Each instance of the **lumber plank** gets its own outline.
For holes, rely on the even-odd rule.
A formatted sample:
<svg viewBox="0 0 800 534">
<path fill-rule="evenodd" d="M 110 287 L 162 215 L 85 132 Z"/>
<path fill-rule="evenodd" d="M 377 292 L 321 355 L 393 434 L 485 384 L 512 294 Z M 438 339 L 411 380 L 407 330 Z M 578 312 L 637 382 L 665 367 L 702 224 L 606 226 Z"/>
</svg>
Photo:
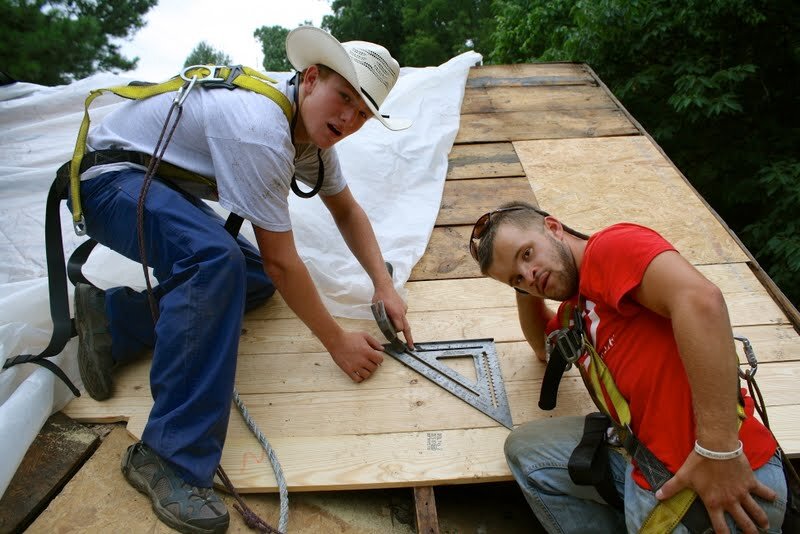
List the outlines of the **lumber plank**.
<svg viewBox="0 0 800 534">
<path fill-rule="evenodd" d="M 544 210 L 555 215 L 574 228 L 590 233 L 617 222 L 624 221 L 639 223 L 658 230 L 686 257 L 694 264 L 748 261 L 748 257 L 731 236 L 727 228 L 718 221 L 699 196 L 683 179 L 671 163 L 666 160 L 646 136 L 612 138 L 543 140 L 518 142 L 514 145 L 536 196 Z"/>
<path fill-rule="evenodd" d="M 782 448 L 790 458 L 800 458 L 800 406 L 799 404 L 770 407 L 768 413 L 771 428 Z"/>
<path fill-rule="evenodd" d="M 449 154 L 447 180 L 455 180 L 469 178 L 488 178 L 512 176 L 524 176 L 524 172 L 512 144 L 507 142 L 499 143 L 475 144 L 463 145 L 457 144 L 453 146 Z"/>
<path fill-rule="evenodd" d="M 412 280 L 405 285 L 408 295 L 407 301 L 410 313 L 425 311 L 474 310 L 480 314 L 485 308 L 515 306 L 515 293 L 500 282 L 482 276 L 476 271 L 476 278 L 455 278 L 436 280 Z M 736 302 L 733 298 L 746 300 L 754 298 L 767 303 L 771 298 L 761 284 L 746 262 L 726 264 L 697 265 L 698 270 L 720 288 L 732 307 Z M 246 317 L 246 322 L 296 317 L 279 294 L 275 294 L 266 305 L 250 312 Z M 771 321 L 778 317 L 777 312 L 772 312 L 761 321 Z M 781 318 L 780 323 L 786 322 Z"/>
<path fill-rule="evenodd" d="M 416 486 L 428 483 L 441 484 L 455 482 L 464 470 L 471 476 L 485 481 L 509 479 L 509 474 L 500 453 L 508 429 L 497 427 L 450 429 L 427 426 L 427 430 L 406 432 L 342 434 L 331 428 L 335 434 L 327 434 L 325 426 L 310 435 L 285 435 L 279 427 L 269 429 L 269 440 L 276 452 L 291 490 L 356 489 L 364 487 L 389 487 Z M 223 456 L 223 465 L 236 484 L 250 491 L 276 491 L 275 482 L 265 454 L 237 414 L 232 414 L 228 440 Z M 515 414 L 515 424 L 544 417 L 581 414 L 594 409 L 581 381 L 571 372 L 564 380 L 558 406 L 554 412 L 543 412 L 535 406 L 540 381 L 516 382 L 518 386 L 528 385 L 526 401 L 532 406 L 521 415 Z M 799 404 L 785 405 L 768 402 L 771 419 L 779 419 L 778 438 L 794 455 L 798 452 L 790 438 L 797 431 L 782 422 L 786 407 L 796 413 Z M 128 430 L 134 433 L 140 432 L 146 418 L 131 420 Z M 772 371 L 765 365 L 762 388 L 770 388 Z M 439 414 L 439 421 L 451 419 L 450 409 Z M 780 364 L 787 373 L 795 373 L 790 364 Z M 258 406 L 258 402 L 248 396 L 248 406 Z M 379 451 L 391 450 L 390 460 Z M 321 410 L 320 404 L 313 404 L 311 410 Z M 263 429 L 260 413 L 255 416 Z M 565 409 L 564 402 L 573 402 Z M 576 398 L 583 402 L 574 405 Z"/>
<path fill-rule="evenodd" d="M 516 86 L 472 87 L 465 90 L 461 111 L 462 115 L 473 113 L 484 113 L 518 111 L 542 111 L 605 108 L 616 108 L 615 104 L 601 88 L 588 85 L 563 85 L 561 86 L 544 86 L 530 87 Z"/>
<path fill-rule="evenodd" d="M 410 277 L 412 281 L 471 278 L 482 276 L 477 265 L 470 255 L 468 247 L 468 243 L 472 229 L 472 225 L 467 226 L 435 227 L 432 232 L 425 253 L 412 270 Z"/>
<path fill-rule="evenodd" d="M 528 87 L 543 85 L 573 85 L 577 84 L 590 85 L 598 85 L 591 74 L 582 64 L 558 63 L 542 63 L 538 64 L 495 65 L 475 67 L 470 70 L 466 84 L 467 88 L 476 87 L 499 86 L 524 86 Z"/>
<path fill-rule="evenodd" d="M 639 131 L 618 108 L 601 108 L 595 109 L 527 111 L 496 113 L 475 113 L 462 115 L 460 127 L 455 143 L 484 143 L 488 142 L 597 137 L 640 135 Z"/>
<path fill-rule="evenodd" d="M 22 532 L 28 527 L 56 495 L 99 445 L 99 437 L 94 432 L 72 420 L 64 414 L 56 413 L 47 420 L 29 448 L 0 501 L 0 532 Z"/>
<path fill-rule="evenodd" d="M 508 202 L 523 201 L 536 205 L 537 201 L 526 177 L 508 177 L 502 178 L 463 180 L 445 181 L 441 205 L 436 221 L 436 226 L 453 225 L 471 225 L 483 214 L 494 209 L 498 206 Z"/>
<path fill-rule="evenodd" d="M 413 491 L 415 510 L 417 533 L 422 534 L 439 534 L 439 529 L 434 490 L 433 486 L 415 486 Z"/>
</svg>

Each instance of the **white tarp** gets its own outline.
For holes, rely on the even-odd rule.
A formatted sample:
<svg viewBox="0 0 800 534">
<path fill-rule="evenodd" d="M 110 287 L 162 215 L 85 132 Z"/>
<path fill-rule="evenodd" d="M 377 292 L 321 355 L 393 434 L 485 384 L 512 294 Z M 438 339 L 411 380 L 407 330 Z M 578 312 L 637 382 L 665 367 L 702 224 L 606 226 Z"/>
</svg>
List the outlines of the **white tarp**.
<svg viewBox="0 0 800 534">
<path fill-rule="evenodd" d="M 83 114 L 83 102 L 90 89 L 128 83 L 128 78 L 103 73 L 59 88 L 18 83 L 0 88 L 0 288 L 0 361 L 22 353 L 38 354 L 48 344 L 51 330 L 44 242 L 45 199 L 57 168 L 70 158 Z M 350 188 L 371 219 L 385 258 L 394 265 L 396 286 L 400 289 L 426 248 L 438 212 L 447 168 L 447 157 L 458 129 L 463 91 L 469 68 L 482 60 L 480 55 L 469 51 L 438 67 L 402 69 L 399 81 L 384 105 L 393 115 L 413 118 L 414 126 L 402 132 L 389 132 L 376 121 L 369 121 L 360 131 L 336 145 Z M 336 316 L 368 318 L 372 288 L 369 279 L 352 257 L 319 199 L 291 198 L 290 205 L 296 242 L 328 309 Z M 0 492 L 2 496 L 26 450 L 49 415 L 61 409 L 73 396 L 52 373 L 31 363 L 0 371 Z M 99 246 L 83 271 L 100 287 L 126 285 L 140 289 L 144 287 L 141 267 Z M 76 340 L 72 339 L 61 354 L 51 359 L 81 388 L 76 359 Z M 62 203 L 63 242 L 67 257 L 82 240 L 74 234 L 66 205 Z M 93 124 L 119 105 L 119 99 L 103 96 L 92 105 L 91 114 Z M 242 233 L 253 240 L 252 230 L 246 223 Z"/>
</svg>

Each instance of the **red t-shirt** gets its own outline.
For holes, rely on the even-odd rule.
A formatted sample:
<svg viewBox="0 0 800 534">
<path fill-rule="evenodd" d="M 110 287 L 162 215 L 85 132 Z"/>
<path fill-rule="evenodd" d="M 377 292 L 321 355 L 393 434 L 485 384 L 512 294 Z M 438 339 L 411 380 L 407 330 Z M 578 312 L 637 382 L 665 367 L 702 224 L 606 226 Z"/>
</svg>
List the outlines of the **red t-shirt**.
<svg viewBox="0 0 800 534">
<path fill-rule="evenodd" d="M 583 299 L 584 324 L 590 340 L 610 371 L 617 387 L 630 406 L 633 433 L 675 474 L 694 447 L 695 425 L 690 388 L 669 320 L 645 308 L 632 298 L 632 292 L 640 283 L 649 264 L 658 254 L 676 249 L 654 231 L 636 224 L 622 223 L 610 227 L 591 236 L 586 247 L 580 269 L 580 294 Z M 775 453 L 776 444 L 771 434 L 753 415 L 753 399 L 745 396 L 746 417 L 738 433 L 753 470 L 761 467 Z M 650 488 L 637 467 L 632 475 L 642 488 Z M 548 326 L 548 332 L 560 326 L 555 318 Z"/>
</svg>

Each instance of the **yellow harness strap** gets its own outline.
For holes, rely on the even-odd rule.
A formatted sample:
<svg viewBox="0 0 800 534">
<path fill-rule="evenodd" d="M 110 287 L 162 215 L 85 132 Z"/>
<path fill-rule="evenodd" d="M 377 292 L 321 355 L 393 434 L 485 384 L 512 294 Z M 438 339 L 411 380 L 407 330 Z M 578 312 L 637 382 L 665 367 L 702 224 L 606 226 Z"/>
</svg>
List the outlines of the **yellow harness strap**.
<svg viewBox="0 0 800 534">
<path fill-rule="evenodd" d="M 616 424 L 620 439 L 624 442 L 631 420 L 630 408 L 626 400 L 617 388 L 610 371 L 584 333 L 584 346 L 589 358 L 587 364 L 575 363 L 592 397 L 600 410 L 611 418 Z M 672 531 L 679 523 L 697 496 L 693 490 L 686 488 L 670 498 L 656 505 L 640 528 L 640 534 L 658 534 Z M 572 308 L 568 303 L 564 308 L 564 314 L 561 326 L 568 327 Z M 744 407 L 740 401 L 737 407 L 740 426 L 745 417 Z"/>
<path fill-rule="evenodd" d="M 136 82 L 127 85 L 91 90 L 86 100 L 83 120 L 80 127 L 70 167 L 70 193 L 72 201 L 72 211 L 73 221 L 76 225 L 82 222 L 83 216 L 80 198 L 80 166 L 86 150 L 86 142 L 90 125 L 89 108 L 93 101 L 104 93 L 111 93 L 130 100 L 142 100 L 165 93 L 177 91 L 194 78 L 196 84 L 201 86 L 205 83 L 225 81 L 233 86 L 245 89 L 269 98 L 279 106 L 290 124 L 292 117 L 292 105 L 286 96 L 274 86 L 275 80 L 249 67 L 237 67 L 198 66 L 187 68 L 179 75 L 161 83 L 151 84 Z M 180 168 L 185 179 L 194 179 L 206 184 L 210 180 Z"/>
</svg>

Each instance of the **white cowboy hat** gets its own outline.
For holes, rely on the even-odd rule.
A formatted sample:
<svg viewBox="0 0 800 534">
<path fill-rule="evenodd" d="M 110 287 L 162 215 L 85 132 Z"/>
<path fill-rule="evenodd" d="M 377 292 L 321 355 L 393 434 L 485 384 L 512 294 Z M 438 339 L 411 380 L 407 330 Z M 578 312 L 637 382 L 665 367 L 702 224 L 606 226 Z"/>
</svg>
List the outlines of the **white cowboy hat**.
<svg viewBox="0 0 800 534">
<path fill-rule="evenodd" d="M 302 71 L 312 64 L 322 64 L 335 71 L 349 82 L 362 96 L 364 101 L 378 120 L 391 130 L 402 130 L 411 126 L 411 119 L 391 118 L 380 113 L 380 107 L 399 77 L 399 64 L 384 47 L 373 43 L 361 41 L 352 41 L 341 43 L 332 35 L 321 29 L 311 26 L 301 26 L 291 31 L 286 38 L 286 50 L 288 59 L 297 71 Z"/>
</svg>

